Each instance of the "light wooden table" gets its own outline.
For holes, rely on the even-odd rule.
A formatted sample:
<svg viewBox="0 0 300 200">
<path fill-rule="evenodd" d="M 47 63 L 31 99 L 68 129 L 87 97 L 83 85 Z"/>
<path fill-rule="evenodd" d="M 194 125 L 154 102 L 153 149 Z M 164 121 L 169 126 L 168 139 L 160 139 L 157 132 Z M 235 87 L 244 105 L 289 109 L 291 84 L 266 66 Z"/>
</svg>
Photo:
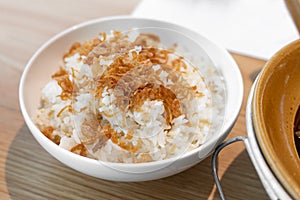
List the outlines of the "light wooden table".
<svg viewBox="0 0 300 200">
<path fill-rule="evenodd" d="M 0 0 L 0 129 L 0 199 L 116 199 L 219 199 L 211 173 L 211 156 L 193 168 L 174 176 L 154 181 L 135 183 L 112 182 L 98 179 L 84 175 L 65 166 L 52 157 L 38 145 L 27 128 L 21 115 L 18 103 L 18 86 L 20 77 L 27 61 L 38 47 L 52 36 L 70 26 L 89 19 L 112 15 L 119 15 L 130 14 L 139 0 L 50 0 Z M 268 199 L 261 183 L 242 143 L 224 149 L 221 154 L 219 169 L 223 187 L 228 199 Z M 236 124 L 229 136 L 246 135 L 245 124 L 245 104 L 253 79 L 260 68 L 264 65 L 265 61 L 239 55 L 232 54 L 234 58 L 240 67 L 244 80 L 245 90 L 243 106 Z"/>
</svg>

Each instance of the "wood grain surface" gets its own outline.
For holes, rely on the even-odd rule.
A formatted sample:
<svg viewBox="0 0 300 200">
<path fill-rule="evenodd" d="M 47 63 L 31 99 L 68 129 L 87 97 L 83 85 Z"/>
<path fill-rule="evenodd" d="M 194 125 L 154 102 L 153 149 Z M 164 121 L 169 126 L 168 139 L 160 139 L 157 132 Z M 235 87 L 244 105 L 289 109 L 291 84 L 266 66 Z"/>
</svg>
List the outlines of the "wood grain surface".
<svg viewBox="0 0 300 200">
<path fill-rule="evenodd" d="M 90 19 L 113 15 L 121 15 L 130 14 L 137 4 L 139 0 L 53 0 L 49 1 L 43 0 L 0 0 L 0 129 L 0 199 L 88 199 L 215 199 L 219 199 L 211 173 L 211 156 L 190 169 L 177 175 L 159 180 L 136 183 L 112 182 L 90 177 L 68 168 L 49 155 L 35 140 L 27 128 L 21 115 L 18 103 L 18 86 L 21 74 L 26 63 L 37 48 L 52 36 L 73 25 Z M 230 199 L 268 199 L 265 191 L 262 186 L 242 143 L 232 145 L 221 152 L 219 163 L 219 173 L 226 196 Z M 245 120 L 245 109 L 246 101 L 253 80 L 266 61 L 259 60 L 235 54 L 232 54 L 239 66 L 243 75 L 245 92 L 243 106 L 236 124 L 230 134 L 229 138 L 239 135 L 246 135 Z"/>
</svg>

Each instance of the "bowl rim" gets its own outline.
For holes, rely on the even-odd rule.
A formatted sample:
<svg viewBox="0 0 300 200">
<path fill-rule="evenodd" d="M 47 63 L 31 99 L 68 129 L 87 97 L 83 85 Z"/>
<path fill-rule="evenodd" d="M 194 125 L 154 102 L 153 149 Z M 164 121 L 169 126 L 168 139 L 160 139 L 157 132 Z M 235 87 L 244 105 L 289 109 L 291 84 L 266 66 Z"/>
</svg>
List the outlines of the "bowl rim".
<svg viewBox="0 0 300 200">
<path fill-rule="evenodd" d="M 151 166 L 162 165 L 170 163 L 183 158 L 188 157 L 194 154 L 197 154 L 200 150 L 209 145 L 209 143 L 215 143 L 217 144 L 223 141 L 218 141 L 219 137 L 214 140 L 210 140 L 199 147 L 183 154 L 181 156 L 158 161 L 143 163 L 116 163 L 96 160 L 78 155 L 71 152 L 60 147 L 52 142 L 47 138 L 43 135 L 33 122 L 27 111 L 24 100 L 24 86 L 25 82 L 28 72 L 36 58 L 50 45 L 58 39 L 78 29 L 84 28 L 91 25 L 107 21 L 114 20 L 142 20 L 166 24 L 173 27 L 179 28 L 184 31 L 196 36 L 200 36 L 212 45 L 217 47 L 232 63 L 232 67 L 235 72 L 236 77 L 238 81 L 242 86 L 238 87 L 238 92 L 240 95 L 236 97 L 238 103 L 233 110 L 229 111 L 225 110 L 225 112 L 229 112 L 231 113 L 229 118 L 226 122 L 226 127 L 223 125 L 222 129 L 223 135 L 233 126 L 238 116 L 241 109 L 244 94 L 243 81 L 241 73 L 238 66 L 232 57 L 225 49 L 213 42 L 208 39 L 202 35 L 180 25 L 162 20 L 151 19 L 147 18 L 139 17 L 134 17 L 126 15 L 119 15 L 117 16 L 113 16 L 98 18 L 93 19 L 76 24 L 60 32 L 49 39 L 38 48 L 34 53 L 27 63 L 22 74 L 19 85 L 19 102 L 22 114 L 24 118 L 26 123 L 31 130 L 32 134 L 36 137 L 33 132 L 37 132 L 41 135 L 40 139 L 41 139 L 46 143 L 54 148 L 58 148 L 68 156 L 77 159 L 93 164 L 105 163 L 106 165 L 118 167 L 124 167 L 137 168 L 147 166 Z M 192 39 L 197 41 L 197 39 L 192 38 Z M 203 48 L 205 51 L 207 50 Z"/>
<path fill-rule="evenodd" d="M 249 93 L 249 94 L 246 106 L 246 127 L 248 139 L 247 145 L 245 141 L 245 146 L 251 160 L 266 191 L 270 199 L 291 199 L 291 198 L 279 181 L 275 176 L 275 175 L 269 166 L 259 146 L 259 145 L 253 123 L 253 113 L 252 106 L 253 108 L 254 91 L 256 87 L 259 74 L 253 84 Z"/>
<path fill-rule="evenodd" d="M 297 181 L 291 178 L 292 175 L 285 170 L 284 164 L 278 162 L 278 158 L 277 154 L 273 153 L 269 150 L 272 146 L 268 139 L 268 137 L 262 133 L 267 133 L 267 129 L 263 119 L 262 112 L 260 108 L 260 99 L 262 99 L 263 93 L 263 89 L 266 84 L 263 81 L 268 75 L 272 71 L 277 67 L 277 63 L 281 61 L 283 57 L 290 54 L 294 50 L 300 48 L 300 40 L 298 39 L 285 46 L 272 56 L 270 60 L 265 64 L 258 78 L 254 93 L 253 103 L 252 107 L 253 115 L 253 124 L 256 135 L 259 145 L 266 160 L 276 177 L 280 181 L 282 186 L 287 190 L 289 194 L 293 196 L 294 199 L 300 198 L 300 188 L 296 188 Z"/>
</svg>

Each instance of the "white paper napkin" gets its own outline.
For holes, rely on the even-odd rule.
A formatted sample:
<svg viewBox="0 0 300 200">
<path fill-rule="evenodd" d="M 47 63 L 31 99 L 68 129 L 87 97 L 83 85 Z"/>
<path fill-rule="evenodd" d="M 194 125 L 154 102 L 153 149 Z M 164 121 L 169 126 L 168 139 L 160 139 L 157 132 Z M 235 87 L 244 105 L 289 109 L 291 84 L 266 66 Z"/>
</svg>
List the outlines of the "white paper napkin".
<svg viewBox="0 0 300 200">
<path fill-rule="evenodd" d="M 297 30 L 288 12 L 283 0 L 142 0 L 135 10 L 132 14 L 133 16 L 164 20 L 179 24 L 195 31 L 226 48 L 231 51 L 263 59 L 269 59 L 274 53 L 287 44 L 299 37 Z"/>
</svg>

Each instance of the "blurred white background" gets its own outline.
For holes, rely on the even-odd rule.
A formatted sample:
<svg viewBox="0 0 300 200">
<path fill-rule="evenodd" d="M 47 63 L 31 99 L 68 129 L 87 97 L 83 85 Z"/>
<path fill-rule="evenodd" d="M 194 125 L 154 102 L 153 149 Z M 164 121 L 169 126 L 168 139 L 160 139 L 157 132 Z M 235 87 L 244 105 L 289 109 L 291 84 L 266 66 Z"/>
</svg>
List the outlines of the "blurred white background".
<svg viewBox="0 0 300 200">
<path fill-rule="evenodd" d="M 189 28 L 195 31 L 226 48 L 230 51 L 262 59 L 268 59 L 282 47 L 299 37 L 297 30 L 290 16 L 283 0 L 142 0 L 135 10 L 132 14 L 134 16 L 163 20 L 176 23 Z"/>
</svg>

